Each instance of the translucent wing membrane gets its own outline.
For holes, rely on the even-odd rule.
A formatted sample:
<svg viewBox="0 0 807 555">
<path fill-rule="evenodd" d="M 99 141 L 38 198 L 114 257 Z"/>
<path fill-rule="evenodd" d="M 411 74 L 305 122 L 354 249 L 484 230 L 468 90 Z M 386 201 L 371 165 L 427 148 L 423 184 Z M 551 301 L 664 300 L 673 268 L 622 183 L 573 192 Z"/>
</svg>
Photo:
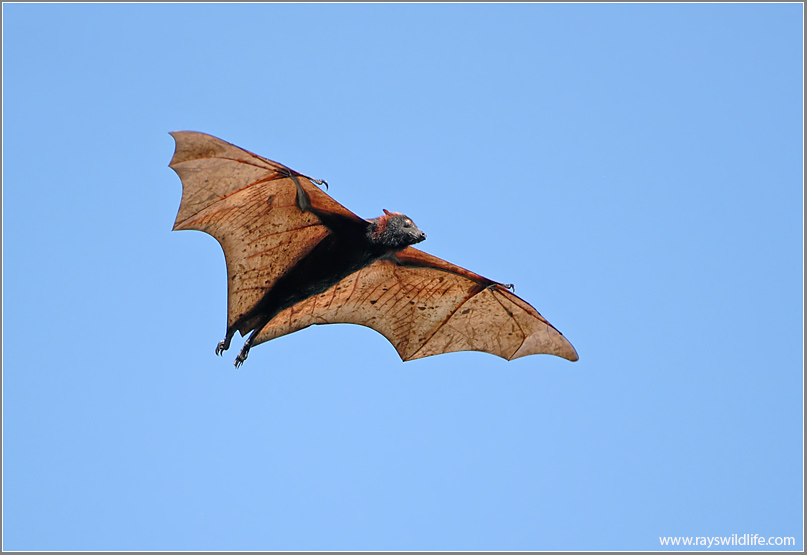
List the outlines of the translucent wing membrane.
<svg viewBox="0 0 807 555">
<path fill-rule="evenodd" d="M 578 356 L 572 345 L 531 306 L 499 284 L 410 247 L 391 260 L 381 260 L 349 276 L 324 293 L 306 300 L 282 312 L 259 333 L 256 344 L 317 324 L 350 323 L 367 326 L 384 335 L 393 345 L 404 361 L 450 352 L 470 350 L 487 352 L 509 360 L 532 354 L 552 354 L 574 361 Z"/>
</svg>

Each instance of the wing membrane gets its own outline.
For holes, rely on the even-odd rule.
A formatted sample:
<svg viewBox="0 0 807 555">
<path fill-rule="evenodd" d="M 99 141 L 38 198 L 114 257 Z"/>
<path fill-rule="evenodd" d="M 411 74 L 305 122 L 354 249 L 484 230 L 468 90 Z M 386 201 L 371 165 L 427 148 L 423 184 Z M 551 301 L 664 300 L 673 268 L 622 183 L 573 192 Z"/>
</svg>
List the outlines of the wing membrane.
<svg viewBox="0 0 807 555">
<path fill-rule="evenodd" d="M 384 335 L 393 345 L 404 361 L 450 352 L 469 350 L 487 352 L 509 360 L 532 354 L 551 354 L 577 361 L 577 354 L 569 342 L 531 306 L 500 284 L 410 247 L 393 259 L 379 261 L 349 276 L 327 291 L 282 312 L 259 333 L 255 343 L 261 343 L 315 324 L 350 323 L 367 326 Z"/>
<path fill-rule="evenodd" d="M 503 285 L 411 247 L 350 275 L 320 295 L 312 296 L 279 314 L 256 335 L 255 345 L 315 324 L 352 323 L 372 328 L 388 338 L 404 361 L 455 351 L 472 350 L 491 353 L 509 360 L 537 353 L 553 354 L 574 361 L 579 357 L 569 342 L 530 305 L 506 289 Z M 256 326 L 255 306 L 278 281 L 333 230 L 368 223 L 337 203 L 307 177 L 283 165 L 206 134 L 193 132 L 175 132 L 176 149 L 170 164 L 182 180 L 183 192 L 174 230 L 201 230 L 215 237 L 225 253 L 228 276 L 228 331 L 238 329 L 243 335 Z M 305 193 L 312 211 L 301 211 L 297 197 L 297 183 Z"/>
<path fill-rule="evenodd" d="M 243 333 L 249 330 L 250 311 L 283 274 L 307 254 L 330 232 L 314 214 L 300 210 L 297 204 L 295 176 L 316 207 L 361 220 L 324 193 L 305 176 L 280 164 L 264 158 L 209 135 L 193 132 L 175 132 L 176 150 L 170 164 L 180 177 L 183 187 L 182 199 L 174 226 L 175 230 L 193 229 L 206 232 L 216 238 L 224 251 L 228 276 L 228 330 L 236 326 Z"/>
</svg>

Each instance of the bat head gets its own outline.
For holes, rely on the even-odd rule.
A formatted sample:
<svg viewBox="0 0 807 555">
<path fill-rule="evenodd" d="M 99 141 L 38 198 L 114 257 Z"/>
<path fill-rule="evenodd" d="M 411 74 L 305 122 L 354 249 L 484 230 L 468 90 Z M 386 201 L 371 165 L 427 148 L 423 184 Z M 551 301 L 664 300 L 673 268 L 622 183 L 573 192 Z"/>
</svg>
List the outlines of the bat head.
<svg viewBox="0 0 807 555">
<path fill-rule="evenodd" d="M 383 216 L 370 220 L 370 225 L 367 232 L 368 238 L 372 244 L 384 247 L 393 250 L 400 250 L 410 245 L 418 243 L 426 239 L 426 234 L 419 229 L 410 218 L 403 214 L 390 212 L 385 209 Z"/>
</svg>

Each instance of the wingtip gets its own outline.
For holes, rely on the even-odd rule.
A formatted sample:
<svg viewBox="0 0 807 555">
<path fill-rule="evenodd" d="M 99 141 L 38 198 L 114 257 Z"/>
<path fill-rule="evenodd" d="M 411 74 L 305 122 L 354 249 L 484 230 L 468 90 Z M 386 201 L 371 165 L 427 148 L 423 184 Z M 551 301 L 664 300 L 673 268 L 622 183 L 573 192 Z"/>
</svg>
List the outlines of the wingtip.
<svg viewBox="0 0 807 555">
<path fill-rule="evenodd" d="M 169 131 L 168 134 L 176 141 L 174 142 L 179 142 L 179 137 L 184 134 L 196 134 L 197 132 L 178 130 L 174 130 L 176 131 Z"/>
<path fill-rule="evenodd" d="M 178 130 L 167 132 L 175 140 L 175 150 L 169 165 L 173 169 L 175 165 L 190 159 L 189 155 L 195 154 L 201 144 L 212 142 L 225 142 L 220 139 L 205 133 L 195 131 Z"/>
<path fill-rule="evenodd" d="M 183 132 L 180 131 L 170 131 L 168 134 L 174 139 L 175 143 L 175 147 L 174 152 L 170 161 L 169 162 L 168 167 L 177 171 L 174 167 L 176 162 L 175 161 L 180 148 L 180 140 L 178 137 L 179 134 Z"/>
<path fill-rule="evenodd" d="M 535 354 L 548 354 L 557 356 L 573 362 L 579 361 L 579 356 L 576 350 L 568 340 L 559 332 L 549 326 L 548 330 L 544 330 L 527 337 L 520 347 L 509 360 Z"/>
<path fill-rule="evenodd" d="M 574 346 L 559 332 L 557 333 L 562 341 L 560 346 L 561 348 L 557 354 L 557 355 L 571 362 L 575 362 L 579 360 L 579 356 Z"/>
</svg>

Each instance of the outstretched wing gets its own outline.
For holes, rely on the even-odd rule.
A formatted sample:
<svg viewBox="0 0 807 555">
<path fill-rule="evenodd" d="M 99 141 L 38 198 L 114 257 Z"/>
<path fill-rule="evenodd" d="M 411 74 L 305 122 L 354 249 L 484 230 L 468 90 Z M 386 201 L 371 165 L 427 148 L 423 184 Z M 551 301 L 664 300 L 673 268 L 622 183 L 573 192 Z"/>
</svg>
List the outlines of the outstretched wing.
<svg viewBox="0 0 807 555">
<path fill-rule="evenodd" d="M 532 306 L 509 291 L 502 285 L 414 248 L 409 247 L 392 258 L 378 261 L 346 278 L 322 294 L 310 298 L 280 313 L 257 335 L 256 344 L 317 324 L 350 323 L 367 326 L 384 335 L 393 345 L 404 361 L 450 352 L 467 350 L 488 352 L 509 360 L 532 354 L 551 354 L 573 361 L 579 359 L 576 351 L 566 338 L 538 313 Z"/>
<path fill-rule="evenodd" d="M 173 230 L 202 230 L 217 239 L 224 251 L 228 275 L 228 329 L 237 328 L 243 334 L 250 329 L 249 315 L 254 306 L 276 282 L 331 231 L 313 213 L 301 211 L 297 203 L 295 177 L 310 198 L 310 204 L 320 212 L 362 222 L 360 218 L 342 206 L 312 183 L 309 178 L 282 165 L 207 134 L 183 131 L 171 133 L 176 142 L 176 149 L 170 164 L 182 181 L 182 198 Z"/>
</svg>

